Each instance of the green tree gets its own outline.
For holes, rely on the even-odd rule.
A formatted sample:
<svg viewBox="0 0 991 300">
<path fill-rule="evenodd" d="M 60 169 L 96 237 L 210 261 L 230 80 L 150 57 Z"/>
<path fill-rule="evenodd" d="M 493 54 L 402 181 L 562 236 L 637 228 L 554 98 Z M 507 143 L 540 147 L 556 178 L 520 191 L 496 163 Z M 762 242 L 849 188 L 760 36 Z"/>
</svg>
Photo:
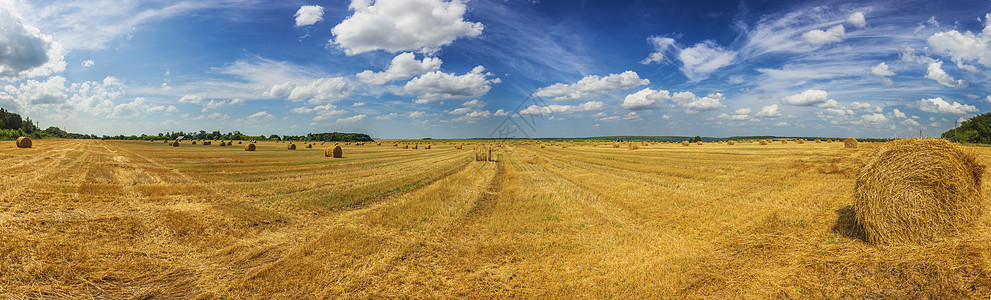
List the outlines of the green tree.
<svg viewBox="0 0 991 300">
<path fill-rule="evenodd" d="M 962 122 L 957 128 L 951 129 L 943 133 L 940 137 L 953 141 L 969 143 L 974 143 L 991 144 L 991 113 L 984 113 Z"/>
</svg>

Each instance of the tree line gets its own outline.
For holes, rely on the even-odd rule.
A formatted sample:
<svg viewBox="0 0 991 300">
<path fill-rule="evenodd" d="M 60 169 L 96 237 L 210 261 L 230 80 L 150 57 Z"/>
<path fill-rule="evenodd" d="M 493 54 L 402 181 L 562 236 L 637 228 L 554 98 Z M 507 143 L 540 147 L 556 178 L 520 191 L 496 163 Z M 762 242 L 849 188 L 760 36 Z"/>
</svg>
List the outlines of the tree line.
<svg viewBox="0 0 991 300">
<path fill-rule="evenodd" d="M 281 136 L 276 134 L 252 136 L 243 134 L 238 131 L 223 133 L 219 131 L 208 132 L 203 130 L 191 132 L 177 132 L 159 133 L 155 135 L 102 135 L 70 133 L 54 126 L 41 130 L 36 123 L 29 118 L 23 118 L 18 114 L 0 108 L 0 140 L 13 140 L 23 136 L 39 139 L 46 138 L 99 139 L 124 140 L 175 140 L 181 137 L 186 140 L 248 140 L 303 141 L 333 141 L 356 142 L 370 142 L 374 140 L 368 135 L 361 133 L 341 133 L 337 132 L 325 133 L 309 133 L 305 135 L 289 135 Z"/>
</svg>

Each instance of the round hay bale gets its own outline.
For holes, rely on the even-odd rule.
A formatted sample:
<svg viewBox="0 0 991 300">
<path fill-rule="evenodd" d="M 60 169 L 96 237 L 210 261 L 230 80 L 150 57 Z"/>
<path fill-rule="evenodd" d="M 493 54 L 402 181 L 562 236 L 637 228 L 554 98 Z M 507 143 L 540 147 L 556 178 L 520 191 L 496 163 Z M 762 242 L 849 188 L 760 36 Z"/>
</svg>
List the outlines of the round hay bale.
<svg viewBox="0 0 991 300">
<path fill-rule="evenodd" d="M 287 149 L 290 150 L 296 150 L 296 145 L 292 143 L 290 143 L 287 145 Z"/>
<path fill-rule="evenodd" d="M 212 144 L 211 141 L 205 141 L 201 143 L 203 144 L 201 145 L 208 146 Z"/>
<path fill-rule="evenodd" d="M 769 143 L 765 140 L 762 140 L 758 143 L 761 145 L 766 145 Z"/>
<path fill-rule="evenodd" d="M 700 146 L 703 145 L 703 142 L 700 141 L 698 142 L 695 143 Z"/>
<path fill-rule="evenodd" d="M 221 141 L 220 144 L 221 148 L 222 147 L 228 146 L 227 145 L 225 141 Z"/>
<path fill-rule="evenodd" d="M 247 143 L 249 144 L 245 144 L 244 149 L 246 151 L 255 151 L 256 149 L 256 145 L 251 143 Z"/>
<path fill-rule="evenodd" d="M 887 143 L 875 152 L 858 174 L 855 195 L 856 222 L 863 228 L 868 241 L 875 244 L 905 244 L 920 245 L 947 239 L 965 234 L 983 217 L 987 204 L 981 192 L 982 177 L 985 167 L 978 162 L 976 156 L 957 145 L 942 139 L 928 138 L 924 139 L 905 139 Z"/>
<path fill-rule="evenodd" d="M 848 138 L 844 140 L 844 147 L 847 148 L 857 148 L 858 142 L 856 139 L 852 138 Z"/>
<path fill-rule="evenodd" d="M 16 147 L 19 148 L 31 148 L 32 146 L 32 141 L 30 138 L 26 137 L 18 137 L 15 142 Z"/>
<path fill-rule="evenodd" d="M 237 143 L 240 145 L 243 143 L 240 141 Z"/>
<path fill-rule="evenodd" d="M 431 145 L 426 145 L 425 148 L 426 149 L 428 150 L 431 149 Z"/>
<path fill-rule="evenodd" d="M 821 143 L 821 139 L 815 139 L 814 142 L 817 143 Z"/>
<path fill-rule="evenodd" d="M 197 143 L 197 141 L 192 141 L 191 143 L 192 145 L 196 145 Z"/>
<path fill-rule="evenodd" d="M 306 148 L 312 148 L 312 144 L 308 144 L 307 143 Z"/>
<path fill-rule="evenodd" d="M 172 141 L 174 142 L 170 142 L 169 145 L 173 147 L 177 147 L 179 146 L 179 142 L 177 141 Z"/>
<path fill-rule="evenodd" d="M 681 144 L 683 146 L 688 146 L 691 144 L 687 141 L 682 141 Z"/>
<path fill-rule="evenodd" d="M 795 143 L 800 144 L 804 144 L 805 141 L 803 139 L 799 139 L 795 141 L 797 142 Z"/>
<path fill-rule="evenodd" d="M 343 151 L 341 147 L 339 146 L 336 146 L 332 147 L 327 147 L 325 150 L 325 157 L 342 158 L 343 156 Z"/>
<path fill-rule="evenodd" d="M 735 142 L 733 141 L 727 141 L 727 145 L 735 145 Z"/>
</svg>

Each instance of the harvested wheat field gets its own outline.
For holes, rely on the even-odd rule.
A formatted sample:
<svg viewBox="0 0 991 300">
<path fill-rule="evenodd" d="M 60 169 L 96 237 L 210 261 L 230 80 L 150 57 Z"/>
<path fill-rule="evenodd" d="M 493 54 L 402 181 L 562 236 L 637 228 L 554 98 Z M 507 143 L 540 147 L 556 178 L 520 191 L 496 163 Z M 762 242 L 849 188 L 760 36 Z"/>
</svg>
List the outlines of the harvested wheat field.
<svg viewBox="0 0 991 300">
<path fill-rule="evenodd" d="M 304 148 L 286 152 L 286 143 L 258 142 L 255 152 L 231 147 L 178 147 L 148 142 L 37 139 L 31 148 L 0 147 L 0 272 L 0 298 L 211 298 L 244 299 L 375 298 L 986 298 L 991 294 L 991 244 L 986 217 L 968 227 L 977 234 L 935 240 L 925 246 L 870 243 L 857 224 L 855 190 L 860 169 L 884 143 L 862 143 L 853 149 L 837 143 L 707 144 L 703 148 L 661 143 L 637 150 L 577 144 L 570 147 L 547 147 L 534 143 L 480 144 L 493 150 L 490 159 L 475 161 L 472 150 L 437 146 L 431 151 L 412 151 L 391 147 L 340 146 L 347 155 L 337 159 L 325 157 L 323 149 Z M 991 164 L 991 149 L 964 146 L 982 166 Z"/>
</svg>

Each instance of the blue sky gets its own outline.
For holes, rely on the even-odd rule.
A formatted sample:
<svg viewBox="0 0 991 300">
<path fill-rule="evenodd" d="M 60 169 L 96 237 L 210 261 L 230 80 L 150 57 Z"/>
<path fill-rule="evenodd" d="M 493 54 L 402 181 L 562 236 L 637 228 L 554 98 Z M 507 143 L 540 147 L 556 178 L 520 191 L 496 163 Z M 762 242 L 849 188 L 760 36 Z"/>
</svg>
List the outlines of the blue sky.
<svg viewBox="0 0 991 300">
<path fill-rule="evenodd" d="M 507 120 L 515 120 L 529 137 L 575 137 L 609 135 L 747 135 L 901 137 L 941 133 L 960 121 L 991 109 L 991 1 L 518 1 L 508 0 L 200 1 L 135 1 L 131 0 L 49 1 L 0 0 L 0 107 L 31 117 L 45 127 L 54 125 L 75 133 L 134 134 L 199 130 L 241 131 L 247 134 L 304 134 L 310 132 L 363 132 L 379 138 L 453 138 L 486 137 Z"/>
</svg>

